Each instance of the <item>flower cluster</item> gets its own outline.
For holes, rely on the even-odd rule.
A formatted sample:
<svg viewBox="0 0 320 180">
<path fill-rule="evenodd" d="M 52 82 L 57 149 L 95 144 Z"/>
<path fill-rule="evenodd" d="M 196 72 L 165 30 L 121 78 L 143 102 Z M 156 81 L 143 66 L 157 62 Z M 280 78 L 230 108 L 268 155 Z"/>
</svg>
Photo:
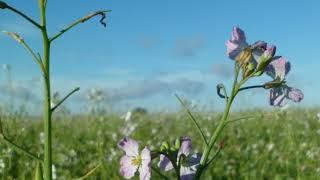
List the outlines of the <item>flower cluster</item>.
<svg viewBox="0 0 320 180">
<path fill-rule="evenodd" d="M 154 154 L 160 154 L 160 160 L 158 164 L 159 168 L 164 171 L 176 170 L 179 174 L 181 180 L 192 180 L 194 177 L 197 171 L 201 157 L 201 154 L 197 153 L 191 153 L 191 139 L 188 137 L 183 137 L 176 139 L 176 140 L 171 148 L 168 142 L 164 142 L 160 148 L 160 151 Z M 150 150 L 146 146 L 139 154 L 139 147 L 138 142 L 128 137 L 124 137 L 118 144 L 119 148 L 125 151 L 125 155 L 121 158 L 120 163 L 120 173 L 124 178 L 129 179 L 133 177 L 138 170 L 140 179 L 141 180 L 149 180 L 151 176 L 151 154 Z"/>
<path fill-rule="evenodd" d="M 223 147 L 223 142 L 211 158 L 211 151 L 218 140 L 220 134 L 228 123 L 232 122 L 228 117 L 231 106 L 234 99 L 240 91 L 255 88 L 259 88 L 270 89 L 270 105 L 275 106 L 284 106 L 286 98 L 296 102 L 300 102 L 304 96 L 301 90 L 288 86 L 285 77 L 289 72 L 291 67 L 290 63 L 282 56 L 276 56 L 276 46 L 272 45 L 260 40 L 250 45 L 246 40 L 245 32 L 238 27 L 234 27 L 232 32 L 231 39 L 226 42 L 227 50 L 227 54 L 230 59 L 235 60 L 235 77 L 230 97 L 223 84 L 218 84 L 217 89 L 218 96 L 226 100 L 226 108 L 220 121 L 212 134 L 208 134 L 210 137 L 208 142 L 203 130 L 192 115 L 188 108 L 187 110 L 205 145 L 202 153 L 191 153 L 191 139 L 188 137 L 182 137 L 175 140 L 173 144 L 166 142 L 162 143 L 158 151 L 153 151 L 152 156 L 150 151 L 146 146 L 139 155 L 139 147 L 137 142 L 129 138 L 125 138 L 120 141 L 118 146 L 127 153 L 121 158 L 120 165 L 120 174 L 126 178 L 132 178 L 138 170 L 141 180 L 149 180 L 151 176 L 151 160 L 159 156 L 160 160 L 157 166 L 163 171 L 167 171 L 174 170 L 179 180 L 186 180 L 199 179 L 203 171 L 209 164 L 213 162 L 215 158 Z M 263 75 L 264 73 L 271 77 L 272 81 L 259 85 L 242 87 L 249 79 Z M 274 144 L 270 143 L 266 147 L 269 152 L 274 148 Z M 242 79 L 237 78 L 241 72 Z M 178 100 L 185 106 L 177 95 Z M 222 89 L 224 90 L 223 94 L 219 91 Z"/>
<path fill-rule="evenodd" d="M 243 79 L 262 75 L 265 71 L 273 80 L 265 84 L 265 88 L 270 90 L 270 96 L 269 101 L 272 106 L 285 106 L 285 99 L 289 99 L 295 102 L 300 102 L 304 96 L 301 90 L 292 87 L 286 86 L 285 76 L 289 73 L 291 65 L 284 57 L 280 56 L 275 56 L 276 50 L 276 46 L 270 45 L 263 41 L 257 41 L 251 45 L 247 44 L 246 37 L 244 31 L 237 27 L 234 27 L 231 35 L 231 39 L 226 42 L 227 50 L 227 54 L 229 58 L 236 61 L 241 66 L 243 73 Z"/>
</svg>

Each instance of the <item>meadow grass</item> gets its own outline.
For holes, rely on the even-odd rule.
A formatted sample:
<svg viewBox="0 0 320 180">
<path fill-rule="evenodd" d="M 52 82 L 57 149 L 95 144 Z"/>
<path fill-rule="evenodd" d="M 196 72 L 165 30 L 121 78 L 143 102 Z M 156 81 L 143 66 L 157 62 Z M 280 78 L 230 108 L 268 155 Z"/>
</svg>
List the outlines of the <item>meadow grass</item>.
<svg viewBox="0 0 320 180">
<path fill-rule="evenodd" d="M 320 175 L 320 137 L 320 120 L 317 116 L 318 108 L 300 109 L 291 109 L 284 111 L 277 110 L 267 111 L 256 109 L 232 113 L 230 118 L 253 116 L 254 118 L 240 120 L 228 125 L 219 140 L 224 142 L 224 146 L 214 165 L 208 168 L 203 178 L 209 179 L 317 179 Z M 124 153 L 117 148 L 117 142 L 123 137 L 127 135 L 135 139 L 139 139 L 142 148 L 146 145 L 153 150 L 159 148 L 162 142 L 166 140 L 172 141 L 181 135 L 190 136 L 193 141 L 193 150 L 198 151 L 202 150 L 201 140 L 185 111 L 173 113 L 162 113 L 134 114 L 130 120 L 126 121 L 117 114 L 113 113 L 92 113 L 75 115 L 56 113 L 53 123 L 53 160 L 56 171 L 56 179 L 73 179 L 81 177 L 98 165 L 97 169 L 88 179 L 122 179 L 119 174 L 119 159 Z M 13 141 L 36 154 L 43 155 L 43 142 L 42 135 L 43 123 L 40 118 L 21 113 L 6 115 L 2 114 L 1 118 L 5 135 Z M 32 159 L 16 152 L 3 141 L 0 144 L 0 177 L 5 180 L 16 179 L 31 179 L 35 170 L 36 162 Z M 216 125 L 221 114 L 214 112 L 204 112 L 194 109 L 194 115 L 202 126 L 207 137 Z M 153 170 L 153 179 L 161 179 Z M 170 172 L 164 174 L 170 177 Z"/>
</svg>

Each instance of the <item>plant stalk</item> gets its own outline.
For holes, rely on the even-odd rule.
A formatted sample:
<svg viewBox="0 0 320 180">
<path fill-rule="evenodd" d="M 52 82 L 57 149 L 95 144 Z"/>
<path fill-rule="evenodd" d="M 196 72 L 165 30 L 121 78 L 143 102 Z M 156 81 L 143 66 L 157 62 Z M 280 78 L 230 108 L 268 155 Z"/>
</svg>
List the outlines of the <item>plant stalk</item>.
<svg viewBox="0 0 320 180">
<path fill-rule="evenodd" d="M 207 165 L 207 163 L 210 153 L 212 149 L 223 129 L 224 128 L 228 118 L 232 103 L 237 94 L 239 90 L 238 82 L 239 68 L 236 63 L 235 65 L 235 76 L 231 94 L 229 98 L 228 99 L 223 115 L 220 121 L 219 122 L 218 126 L 215 130 L 209 141 L 209 142 L 208 146 L 204 149 L 204 152 L 201 158 L 200 162 L 200 166 L 196 174 L 196 179 L 199 179 L 204 169 Z"/>
<path fill-rule="evenodd" d="M 50 43 L 49 38 L 47 33 L 46 22 L 46 6 L 44 2 L 39 0 L 39 4 L 41 13 L 41 24 L 42 28 L 41 28 L 43 43 L 43 60 L 44 68 L 45 72 L 43 77 L 44 81 L 44 100 L 43 115 L 45 140 L 44 163 L 44 172 L 45 180 L 51 180 L 52 178 L 52 137 L 51 126 L 52 122 L 51 121 L 52 117 L 51 104 L 51 97 L 50 76 Z"/>
</svg>

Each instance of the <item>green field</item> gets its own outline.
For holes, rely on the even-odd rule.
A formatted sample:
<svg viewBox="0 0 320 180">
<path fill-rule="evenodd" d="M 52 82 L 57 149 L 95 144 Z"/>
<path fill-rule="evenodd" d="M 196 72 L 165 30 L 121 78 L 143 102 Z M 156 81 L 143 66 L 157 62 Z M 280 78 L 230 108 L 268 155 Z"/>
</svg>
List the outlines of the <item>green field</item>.
<svg viewBox="0 0 320 180">
<path fill-rule="evenodd" d="M 208 169 L 205 175 L 206 179 L 298 179 L 317 179 L 320 175 L 320 137 L 320 120 L 317 116 L 317 108 L 310 109 L 291 109 L 284 111 L 277 110 L 273 111 L 251 110 L 232 113 L 231 118 L 254 116 L 254 118 L 237 121 L 227 127 L 220 139 L 224 141 L 225 145 L 215 164 Z M 184 135 L 192 137 L 193 141 L 193 148 L 196 152 L 201 150 L 201 141 L 185 111 L 174 113 L 133 114 L 131 120 L 126 122 L 117 114 L 100 114 L 62 115 L 57 112 L 53 122 L 53 153 L 56 179 L 73 179 L 81 177 L 96 166 L 97 170 L 87 179 L 122 179 L 119 175 L 119 160 L 123 152 L 117 148 L 117 141 L 126 135 L 138 140 L 142 146 L 146 145 L 155 151 L 164 140 L 172 141 L 177 137 Z M 39 117 L 33 117 L 24 113 L 6 115 L 2 114 L 2 123 L 5 136 L 23 147 L 36 154 L 43 155 L 43 143 L 41 139 L 43 124 Z M 13 150 L 3 140 L 0 145 L 0 173 L 2 179 L 31 179 L 35 170 L 36 162 L 30 158 Z M 212 112 L 204 112 L 194 109 L 194 113 L 208 136 L 210 132 L 215 126 L 221 114 Z M 153 171 L 154 178 L 162 179 Z M 153 160 L 155 168 L 157 160 Z"/>
</svg>

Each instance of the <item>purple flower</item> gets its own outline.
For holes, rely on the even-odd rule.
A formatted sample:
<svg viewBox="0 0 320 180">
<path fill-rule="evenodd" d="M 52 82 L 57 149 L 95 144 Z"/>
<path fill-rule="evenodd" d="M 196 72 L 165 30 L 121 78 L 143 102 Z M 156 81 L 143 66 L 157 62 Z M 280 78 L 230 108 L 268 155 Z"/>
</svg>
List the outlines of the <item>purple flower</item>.
<svg viewBox="0 0 320 180">
<path fill-rule="evenodd" d="M 246 37 L 245 34 L 243 30 L 237 27 L 233 27 L 233 30 L 231 35 L 231 39 L 226 42 L 227 50 L 227 54 L 229 58 L 235 60 L 236 57 L 240 54 L 242 50 L 250 46 L 248 44 L 246 41 Z"/>
<path fill-rule="evenodd" d="M 140 179 L 141 180 L 149 180 L 151 175 L 151 156 L 150 151 L 146 146 L 142 151 L 140 155 L 139 152 L 139 147 L 138 143 L 134 140 L 127 137 L 125 137 L 118 143 L 118 147 L 124 151 L 125 151 L 125 155 L 121 158 L 120 163 L 120 173 L 124 178 L 129 179 L 133 177 L 137 171 L 139 171 Z"/>
<path fill-rule="evenodd" d="M 192 147 L 191 139 L 188 137 L 182 137 L 181 140 L 181 145 L 178 152 L 177 157 L 177 161 L 178 163 L 181 158 L 185 158 L 184 159 L 181 163 L 180 174 L 180 179 L 183 180 L 192 180 L 194 177 L 199 166 L 199 165 L 201 158 L 201 154 L 197 153 L 195 154 L 191 154 L 191 145 Z M 161 170 L 168 171 L 173 169 L 173 166 L 170 160 L 166 156 L 161 154 L 160 157 L 160 161 L 158 165 L 159 166 Z"/>
<path fill-rule="evenodd" d="M 238 27 L 233 27 L 232 33 L 231 35 L 231 39 L 226 42 L 227 51 L 227 55 L 230 59 L 235 60 L 236 60 L 237 56 L 245 49 L 250 47 L 253 57 L 250 61 L 255 64 L 257 64 L 258 63 L 261 56 L 265 51 L 267 47 L 267 43 L 263 41 L 257 41 L 250 46 L 246 41 L 246 37 L 244 31 Z"/>
<path fill-rule="evenodd" d="M 304 95 L 302 91 L 298 89 L 290 87 L 286 85 L 283 85 L 279 87 L 274 87 L 270 89 L 270 95 L 269 99 L 270 101 L 270 105 L 275 106 L 279 106 L 281 107 L 285 105 L 285 99 L 289 99 L 293 101 L 294 102 L 300 102 L 304 97 Z M 288 62 L 285 58 L 281 57 L 275 57 L 271 63 L 267 66 L 266 70 L 266 74 L 273 78 L 275 81 L 279 81 L 280 82 L 285 80 L 285 77 L 289 72 L 291 68 L 290 62 Z"/>
</svg>

